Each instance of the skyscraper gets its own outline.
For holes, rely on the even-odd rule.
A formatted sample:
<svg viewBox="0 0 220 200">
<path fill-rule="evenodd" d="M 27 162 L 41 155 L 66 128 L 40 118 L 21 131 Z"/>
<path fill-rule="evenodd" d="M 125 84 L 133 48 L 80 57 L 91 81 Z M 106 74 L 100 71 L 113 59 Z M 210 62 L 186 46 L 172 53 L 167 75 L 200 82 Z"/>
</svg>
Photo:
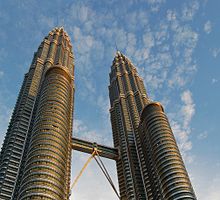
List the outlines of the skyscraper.
<svg viewBox="0 0 220 200">
<path fill-rule="evenodd" d="M 71 150 L 73 101 L 74 89 L 74 71 L 72 47 L 69 36 L 62 28 L 55 28 L 44 39 L 35 54 L 28 73 L 25 76 L 12 116 L 3 145 L 0 156 L 0 199 L 5 200 L 11 199 L 14 193 L 13 199 L 34 199 L 38 198 L 57 199 L 68 199 L 69 194 Z"/>
<path fill-rule="evenodd" d="M 109 98 L 110 96 L 111 109 L 110 109 L 114 146 L 119 149 L 121 159 L 117 161 L 117 169 L 118 177 L 121 199 L 126 200 L 159 200 L 196 199 L 187 173 L 167 118 L 160 103 L 152 102 L 148 97 L 142 80 L 139 76 L 135 67 L 128 58 L 121 53 L 117 52 L 112 65 L 110 75 Z"/>
<path fill-rule="evenodd" d="M 138 130 L 140 115 L 144 107 L 149 101 L 142 79 L 138 76 L 137 71 L 133 64 L 124 55 L 119 52 L 117 52 L 115 57 L 111 68 L 109 92 L 111 107 L 110 111 L 113 135 L 114 145 L 116 147 L 118 147 L 121 155 L 121 159 L 117 163 L 118 180 L 119 182 L 120 192 L 122 199 L 138 199 L 142 200 L 146 199 L 145 190 L 141 174 L 145 172 L 141 170 L 141 166 L 139 160 L 143 159 L 142 153 L 137 151 L 138 148 L 141 148 L 139 140 Z M 145 166 L 142 167 L 145 169 Z"/>
<path fill-rule="evenodd" d="M 12 116 L 5 138 L 0 156 L 0 200 L 19 200 L 38 199 L 65 200 L 69 199 L 70 189 L 70 172 L 71 150 L 74 149 L 88 153 L 99 152 L 101 156 L 116 160 L 121 200 L 161 200 L 196 199 L 187 173 L 170 126 L 161 104 L 157 102 L 153 102 L 148 98 L 143 81 L 139 76 L 135 67 L 122 53 L 117 52 L 111 68 L 109 94 L 111 106 L 110 110 L 114 144 L 115 148 L 108 147 L 72 137 L 73 106 L 74 98 L 74 71 L 72 47 L 69 37 L 63 28 L 54 28 L 44 39 L 35 54 L 29 70 L 24 79 Z"/>
</svg>

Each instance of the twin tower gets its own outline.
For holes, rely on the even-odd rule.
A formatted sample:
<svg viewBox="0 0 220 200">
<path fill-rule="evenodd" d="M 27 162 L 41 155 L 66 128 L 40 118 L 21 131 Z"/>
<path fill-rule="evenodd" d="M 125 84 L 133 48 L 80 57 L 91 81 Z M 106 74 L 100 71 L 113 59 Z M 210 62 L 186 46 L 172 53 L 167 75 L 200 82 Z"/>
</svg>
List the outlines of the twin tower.
<svg viewBox="0 0 220 200">
<path fill-rule="evenodd" d="M 0 200 L 69 200 L 70 185 L 71 153 L 72 149 L 84 151 L 82 145 L 87 146 L 85 152 L 89 153 L 88 148 L 92 148 L 90 142 L 72 138 L 72 131 L 74 96 L 74 59 L 70 39 L 63 28 L 55 28 L 43 40 L 35 54 L 29 70 L 26 74 L 9 124 L 0 155 Z M 120 195 L 120 200 L 185 200 L 196 199 L 195 195 L 169 123 L 161 104 L 150 100 L 147 95 L 143 81 L 139 76 L 135 67 L 128 58 L 117 51 L 111 67 L 110 77 L 109 94 L 111 105 L 110 112 L 114 144 L 114 148 L 98 145 L 100 155 L 116 160 Z"/>
</svg>

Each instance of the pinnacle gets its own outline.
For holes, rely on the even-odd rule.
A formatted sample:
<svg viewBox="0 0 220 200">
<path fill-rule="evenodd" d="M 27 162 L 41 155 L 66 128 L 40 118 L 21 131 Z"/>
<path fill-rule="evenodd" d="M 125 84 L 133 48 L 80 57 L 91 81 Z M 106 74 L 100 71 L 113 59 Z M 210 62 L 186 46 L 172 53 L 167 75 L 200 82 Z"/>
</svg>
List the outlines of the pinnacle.
<svg viewBox="0 0 220 200">
<path fill-rule="evenodd" d="M 54 31 L 60 31 L 58 32 L 64 31 L 65 33 L 64 27 L 63 26 L 57 27 L 59 26 L 55 27 L 52 29 L 52 33 Z"/>
<path fill-rule="evenodd" d="M 120 56 L 121 54 L 121 53 L 118 49 L 116 52 L 116 56 Z"/>
</svg>

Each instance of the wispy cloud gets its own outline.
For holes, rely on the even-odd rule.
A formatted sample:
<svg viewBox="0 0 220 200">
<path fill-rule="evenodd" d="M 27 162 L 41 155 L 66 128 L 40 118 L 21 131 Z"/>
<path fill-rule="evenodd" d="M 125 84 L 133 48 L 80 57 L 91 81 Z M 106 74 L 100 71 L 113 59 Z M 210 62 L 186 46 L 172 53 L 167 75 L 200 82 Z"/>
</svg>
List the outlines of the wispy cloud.
<svg viewBox="0 0 220 200">
<path fill-rule="evenodd" d="M 214 78 L 213 77 L 211 81 L 212 83 L 213 84 L 214 84 L 218 82 L 218 79 Z"/>
<path fill-rule="evenodd" d="M 145 47 L 145 48 L 149 49 L 153 47 L 154 45 L 154 38 L 152 33 L 150 32 L 149 32 L 143 35 L 143 43 Z"/>
<path fill-rule="evenodd" d="M 195 105 L 193 101 L 192 94 L 189 90 L 185 90 L 181 95 L 181 97 L 182 105 L 181 105 L 179 113 L 174 114 L 170 115 L 171 117 L 171 126 L 174 133 L 176 137 L 177 141 L 179 145 L 180 150 L 186 162 L 187 161 L 189 163 L 193 161 L 193 155 L 190 153 L 189 152 L 192 148 L 192 141 L 191 143 L 190 138 L 191 130 L 190 125 L 192 118 L 195 113 Z"/>
<path fill-rule="evenodd" d="M 73 134 L 76 138 L 77 137 L 93 142 L 97 142 L 98 143 L 107 145 L 112 146 L 111 135 L 111 134 L 108 129 L 97 130 L 93 130 L 86 125 L 84 121 L 78 119 L 74 119 L 73 128 Z M 107 130 L 107 135 L 106 133 Z"/>
<path fill-rule="evenodd" d="M 175 49 L 175 56 L 179 58 L 177 62 L 175 63 L 176 67 L 172 72 L 171 78 L 168 82 L 169 86 L 172 87 L 175 85 L 175 87 L 180 86 L 178 87 L 183 87 L 184 85 L 190 81 L 190 79 L 196 70 L 196 64 L 194 60 L 192 59 L 194 50 L 197 44 L 198 40 L 198 33 L 192 30 L 193 29 L 189 26 L 181 26 L 177 24 L 174 33 L 173 46 Z"/>
<path fill-rule="evenodd" d="M 148 0 L 148 2 L 151 7 L 152 8 L 150 8 L 152 12 L 158 12 L 162 4 L 165 3 L 165 0 Z"/>
<path fill-rule="evenodd" d="M 41 24 L 41 25 L 52 29 L 53 28 L 55 27 L 56 23 L 56 19 L 55 19 L 51 16 L 52 17 L 48 16 L 42 14 L 38 16 L 38 20 L 37 18 L 39 24 Z"/>
<path fill-rule="evenodd" d="M 208 133 L 209 132 L 205 131 L 201 133 L 196 137 L 200 140 L 203 140 L 208 137 Z"/>
<path fill-rule="evenodd" d="M 176 20 L 177 16 L 175 15 L 177 15 L 176 11 L 172 10 L 167 10 L 167 16 L 166 16 L 168 21 L 172 21 Z"/>
<path fill-rule="evenodd" d="M 183 122 L 184 128 L 188 128 L 192 118 L 195 113 L 195 105 L 192 98 L 192 93 L 188 90 L 184 91 L 181 95 L 181 99 L 184 104 L 183 105 L 181 109 L 181 113 L 183 117 L 184 121 Z"/>
<path fill-rule="evenodd" d="M 212 29 L 212 25 L 211 21 L 207 21 L 204 25 L 204 30 L 206 34 L 207 32 L 207 34 L 211 33 Z"/>
<path fill-rule="evenodd" d="M 182 20 L 192 20 L 197 11 L 198 11 L 199 7 L 199 2 L 195 0 L 191 1 L 189 3 L 185 3 L 182 10 Z"/>
<path fill-rule="evenodd" d="M 110 105 L 110 101 L 109 101 L 108 97 L 103 97 L 105 96 L 102 95 L 98 96 L 97 100 L 97 104 L 99 108 L 100 108 L 103 113 L 104 114 L 108 116 L 109 114 Z"/>
<path fill-rule="evenodd" d="M 220 53 L 220 48 L 214 48 L 210 50 L 212 54 L 212 55 L 214 58 L 218 57 L 218 56 Z"/>
</svg>

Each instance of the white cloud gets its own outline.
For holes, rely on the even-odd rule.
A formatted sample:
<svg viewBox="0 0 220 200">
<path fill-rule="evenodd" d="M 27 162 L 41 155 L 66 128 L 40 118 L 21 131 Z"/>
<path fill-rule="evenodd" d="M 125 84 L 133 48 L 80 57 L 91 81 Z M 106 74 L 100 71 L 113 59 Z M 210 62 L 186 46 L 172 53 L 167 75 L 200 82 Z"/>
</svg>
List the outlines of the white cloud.
<svg viewBox="0 0 220 200">
<path fill-rule="evenodd" d="M 75 26 L 72 28 L 72 32 L 71 32 L 73 37 L 76 42 L 76 43 L 75 47 L 78 54 L 85 54 L 90 52 L 92 47 L 93 47 L 94 39 L 93 35 L 87 34 L 82 33 L 82 31 L 79 27 Z"/>
<path fill-rule="evenodd" d="M 207 21 L 204 25 L 204 30 L 207 34 L 211 33 L 212 29 L 212 25 L 211 21 Z"/>
<path fill-rule="evenodd" d="M 182 11 L 182 20 L 187 20 L 185 21 L 192 20 L 197 11 L 198 11 L 199 7 L 199 2 L 194 0 L 195 1 L 190 1 L 190 3 L 188 4 L 184 4 Z"/>
<path fill-rule="evenodd" d="M 160 45 L 164 43 L 169 37 L 169 33 L 168 29 L 169 31 L 168 27 L 169 29 L 168 23 L 163 22 L 159 24 L 158 28 L 156 28 L 155 33 L 153 33 L 155 36 L 157 46 L 158 45 Z"/>
<path fill-rule="evenodd" d="M 151 7 L 150 8 L 152 12 L 158 12 L 163 3 L 165 3 L 165 0 L 148 0 L 148 2 Z"/>
<path fill-rule="evenodd" d="M 84 121 L 78 119 L 74 119 L 73 126 L 73 136 L 76 137 L 93 142 L 96 142 L 100 144 L 104 144 L 107 145 L 112 146 L 112 138 L 111 133 L 109 129 L 111 127 L 107 127 L 109 128 L 105 130 L 106 129 L 96 130 L 92 130 L 86 125 Z"/>
<path fill-rule="evenodd" d="M 83 121 L 76 119 L 74 119 L 73 126 L 73 135 L 80 138 L 93 142 L 102 143 L 104 139 L 99 136 L 101 135 L 98 135 L 96 131 L 92 130 L 91 130 L 87 127 Z"/>
<path fill-rule="evenodd" d="M 142 62 L 149 58 L 149 53 L 150 55 L 149 49 L 136 49 L 134 55 L 136 60 L 142 61 Z"/>
<path fill-rule="evenodd" d="M 190 78 L 192 77 L 188 75 L 191 75 L 195 70 L 196 72 L 196 65 L 186 66 L 188 65 L 183 65 L 181 66 L 177 66 L 173 72 L 172 71 L 172 75 L 168 81 L 168 86 L 171 88 L 183 87 L 184 86 L 188 83 Z"/>
<path fill-rule="evenodd" d="M 171 122 L 171 126 L 174 134 L 176 137 L 178 145 L 184 159 L 187 163 L 191 163 L 193 161 L 194 157 L 190 152 L 192 148 L 192 141 L 191 143 L 190 138 L 191 130 L 190 125 L 192 118 L 195 113 L 195 105 L 193 101 L 192 94 L 189 90 L 185 90 L 181 95 L 182 104 L 180 110 L 179 108 L 179 113 L 173 114 L 170 115 Z"/>
<path fill-rule="evenodd" d="M 183 154 L 190 150 L 191 150 L 192 146 L 191 140 L 190 142 L 189 140 L 189 136 L 190 132 L 188 128 L 186 129 L 181 122 L 173 121 L 171 121 L 171 123 L 172 129 L 174 133 L 177 138 L 177 140 L 179 145 L 178 145 L 180 149 Z"/>
<path fill-rule="evenodd" d="M 73 134 L 76 135 L 74 134 L 78 135 L 78 134 L 87 130 L 87 128 L 81 120 L 75 119 L 74 118 L 73 127 Z"/>
<path fill-rule="evenodd" d="M 136 49 L 137 38 L 136 37 L 133 33 L 128 33 L 127 38 L 128 42 L 127 40 L 126 54 L 127 54 L 131 55 L 135 53 Z"/>
<path fill-rule="evenodd" d="M 83 76 L 82 79 L 83 80 L 85 85 L 87 89 L 90 94 L 94 94 L 95 92 L 95 88 L 93 84 L 93 81 L 85 76 Z"/>
<path fill-rule="evenodd" d="M 205 131 L 201 133 L 196 137 L 200 140 L 202 140 L 208 137 L 208 133 L 209 132 Z"/>
<path fill-rule="evenodd" d="M 167 76 L 167 75 L 166 71 L 162 71 L 162 72 L 157 74 L 157 75 L 150 74 L 146 74 L 145 79 L 146 85 L 150 86 L 149 85 L 149 82 L 151 87 L 151 88 L 156 89 L 158 89 L 162 87 L 165 80 L 166 80 Z"/>
<path fill-rule="evenodd" d="M 127 35 L 124 29 L 121 28 L 120 27 L 115 35 L 116 39 L 115 37 L 115 41 L 119 49 L 124 49 L 127 45 L 127 40 L 128 42 L 127 37 Z"/>
<path fill-rule="evenodd" d="M 214 78 L 213 77 L 211 81 L 212 83 L 213 84 L 214 84 L 218 82 L 218 80 Z"/>
<path fill-rule="evenodd" d="M 163 99 L 160 100 L 161 103 L 165 109 L 167 109 L 165 108 L 169 105 L 170 101 L 170 98 L 168 96 L 164 96 Z"/>
<path fill-rule="evenodd" d="M 220 48 L 213 48 L 215 49 L 211 49 L 212 56 L 215 58 L 220 54 Z"/>
<path fill-rule="evenodd" d="M 88 14 L 89 10 L 88 7 L 84 6 L 82 6 L 78 13 L 79 15 L 79 19 L 83 22 L 85 22 L 88 18 Z"/>
<path fill-rule="evenodd" d="M 48 27 L 52 29 L 55 25 L 56 23 L 55 24 L 55 19 L 51 17 L 49 17 L 45 15 L 42 15 L 42 14 L 37 18 L 39 25 L 40 23 L 42 27 L 43 26 Z"/>
<path fill-rule="evenodd" d="M 154 45 L 154 38 L 152 33 L 151 32 L 149 33 L 145 33 L 143 36 L 143 43 L 145 46 L 145 48 L 149 49 L 153 47 Z"/>
<path fill-rule="evenodd" d="M 184 46 L 189 48 L 189 47 L 193 48 L 195 47 L 198 40 L 198 34 L 194 31 L 193 31 L 191 27 L 187 26 L 177 26 L 177 30 L 176 28 L 173 42 L 173 46 L 175 47 L 180 46 Z"/>
<path fill-rule="evenodd" d="M 189 90 L 184 91 L 181 95 L 181 99 L 184 104 L 181 109 L 181 113 L 183 117 L 184 120 L 183 123 L 184 128 L 188 128 L 189 125 L 193 116 L 195 113 L 195 104 L 193 103 L 192 94 Z"/>
<path fill-rule="evenodd" d="M 128 19 L 130 19 L 125 21 L 126 24 L 125 24 L 128 30 L 128 31 L 133 32 L 134 32 L 144 27 L 146 29 L 148 27 L 149 23 L 149 17 L 148 12 L 147 12 L 144 10 L 139 10 L 139 12 L 134 11 L 132 12 L 127 12 L 125 16 L 127 20 Z"/>
<path fill-rule="evenodd" d="M 171 10 L 167 10 L 167 19 L 168 21 L 172 21 L 176 20 L 177 17 L 175 16 L 177 15 L 176 12 L 176 11 Z"/>
<path fill-rule="evenodd" d="M 71 20 L 78 21 L 81 23 L 82 23 L 86 22 L 89 18 L 93 17 L 93 12 L 89 7 L 82 3 L 75 3 L 70 6 L 68 14 L 70 15 Z"/>
<path fill-rule="evenodd" d="M 101 95 L 99 96 L 98 96 L 97 100 L 97 104 L 99 108 L 100 108 L 103 113 L 104 114 L 106 115 L 104 116 L 109 116 L 109 112 L 110 106 L 109 98 L 107 97 L 103 97 L 105 96 Z"/>
<path fill-rule="evenodd" d="M 175 10 L 168 10 L 166 14 L 166 20 L 164 20 L 158 25 L 152 28 L 148 28 L 148 31 L 146 35 L 143 35 L 143 43 L 145 44 L 147 55 L 144 60 L 143 51 L 140 47 L 134 54 L 137 61 L 138 61 L 138 65 L 145 65 L 147 70 L 143 70 L 143 73 L 146 84 L 151 88 L 155 89 L 162 88 L 166 84 L 172 89 L 180 87 L 184 87 L 192 79 L 192 75 L 196 72 L 197 68 L 195 61 L 193 57 L 194 50 L 199 40 L 199 36 L 197 32 L 188 24 L 184 22 L 183 26 L 178 14 L 177 14 Z M 195 2 L 193 5 L 189 5 L 193 8 L 193 12 L 196 13 L 197 9 L 197 5 Z M 157 49 L 156 53 L 152 50 Z M 194 17 L 194 14 L 190 16 Z M 170 42 L 172 45 L 171 47 Z"/>
<path fill-rule="evenodd" d="M 129 43 L 133 46 L 135 46 L 137 41 L 135 34 L 131 33 L 128 33 L 127 37 L 128 41 L 128 43 Z"/>
</svg>

